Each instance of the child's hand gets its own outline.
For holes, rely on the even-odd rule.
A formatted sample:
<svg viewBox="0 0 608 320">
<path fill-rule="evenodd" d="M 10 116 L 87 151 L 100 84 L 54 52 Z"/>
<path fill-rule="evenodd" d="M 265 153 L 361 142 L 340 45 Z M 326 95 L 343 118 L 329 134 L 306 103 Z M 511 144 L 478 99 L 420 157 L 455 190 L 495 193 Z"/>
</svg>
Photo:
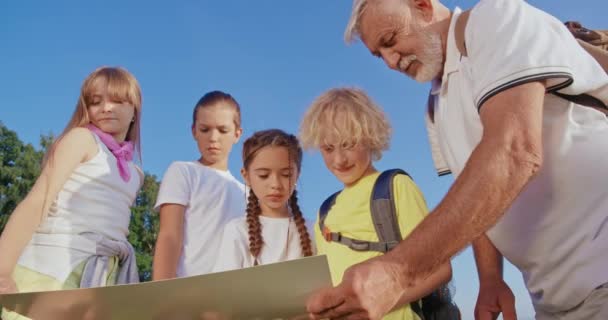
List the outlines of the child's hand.
<svg viewBox="0 0 608 320">
<path fill-rule="evenodd" d="M 7 294 L 16 293 L 18 292 L 15 283 L 12 278 L 13 277 L 0 275 L 0 295 L 3 294 Z"/>
</svg>

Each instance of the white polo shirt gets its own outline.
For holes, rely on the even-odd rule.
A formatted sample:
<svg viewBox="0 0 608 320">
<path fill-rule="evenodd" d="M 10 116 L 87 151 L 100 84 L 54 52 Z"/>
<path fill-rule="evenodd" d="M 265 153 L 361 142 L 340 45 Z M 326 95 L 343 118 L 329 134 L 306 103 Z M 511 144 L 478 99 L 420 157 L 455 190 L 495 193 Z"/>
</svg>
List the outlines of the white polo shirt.
<svg viewBox="0 0 608 320">
<path fill-rule="evenodd" d="M 203 165 L 197 161 L 186 162 L 176 161 L 171 164 L 164 176 L 159 191 L 155 207 L 157 210 L 163 204 L 177 204 L 185 206 L 183 248 L 178 264 L 177 277 L 193 276 L 212 272 L 218 256 L 224 227 L 229 220 L 242 215 L 246 207 L 245 187 L 228 171 L 217 170 Z"/>
<path fill-rule="evenodd" d="M 608 157 L 608 118 L 599 111 L 574 104 L 548 93 L 545 97 L 543 117 L 543 165 L 538 175 L 529 184 L 495 226 L 486 233 L 501 253 L 522 272 L 535 307 L 552 312 L 570 309 L 579 303 L 596 287 L 608 281 Z M 461 11 L 455 10 L 449 31 L 444 72 L 440 86 L 435 86 L 434 91 L 438 97 L 435 107 L 435 123 L 431 127 L 443 158 L 453 173 L 458 176 L 481 138 L 483 130 L 478 111 L 487 99 L 504 90 L 531 81 L 546 80 L 549 90 L 559 89 L 561 93 L 572 95 L 590 93 L 608 103 L 608 78 L 597 62 L 582 49 L 560 21 L 520 0 L 482 0 L 472 9 L 465 34 L 468 57 L 461 57 L 454 40 L 454 24 Z"/>
</svg>

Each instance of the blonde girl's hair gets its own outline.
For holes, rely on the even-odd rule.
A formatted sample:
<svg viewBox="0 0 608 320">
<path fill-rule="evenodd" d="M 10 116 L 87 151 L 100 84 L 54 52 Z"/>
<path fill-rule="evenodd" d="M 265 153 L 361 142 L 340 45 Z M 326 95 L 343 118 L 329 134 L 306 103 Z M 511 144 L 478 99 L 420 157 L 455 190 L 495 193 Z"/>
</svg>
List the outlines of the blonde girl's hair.
<svg viewBox="0 0 608 320">
<path fill-rule="evenodd" d="M 45 161 L 52 161 L 53 156 L 58 142 L 72 129 L 78 127 L 84 127 L 90 123 L 88 112 L 88 108 L 92 101 L 97 88 L 101 83 L 105 83 L 109 97 L 117 101 L 124 101 L 134 106 L 134 119 L 129 128 L 125 140 L 133 143 L 135 151 L 140 162 L 141 162 L 141 137 L 140 132 L 141 122 L 142 100 L 141 90 L 137 80 L 130 72 L 123 68 L 119 67 L 110 67 L 104 66 L 95 70 L 87 76 L 82 85 L 76 107 L 66 127 L 51 146 L 45 157 Z"/>
</svg>

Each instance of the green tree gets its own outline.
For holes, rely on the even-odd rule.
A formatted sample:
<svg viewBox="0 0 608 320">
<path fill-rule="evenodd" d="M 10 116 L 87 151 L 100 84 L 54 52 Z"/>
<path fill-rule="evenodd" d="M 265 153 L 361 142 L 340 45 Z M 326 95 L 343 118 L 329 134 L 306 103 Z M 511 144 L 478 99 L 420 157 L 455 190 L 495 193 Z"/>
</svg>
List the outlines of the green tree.
<svg viewBox="0 0 608 320">
<path fill-rule="evenodd" d="M 30 144 L 25 144 L 20 140 L 15 132 L 9 129 L 0 121 L 0 233 L 7 221 L 9 216 L 19 203 L 27 194 L 35 182 L 41 171 L 41 163 L 47 147 L 49 146 L 53 139 L 53 135 L 41 136 L 40 141 L 41 149 L 37 150 Z"/>
<path fill-rule="evenodd" d="M 151 280 L 152 270 L 152 262 L 154 251 L 155 242 L 158 234 L 159 226 L 159 214 L 153 210 L 153 207 L 158 193 L 159 185 L 156 176 L 146 173 L 144 178 L 144 182 L 135 201 L 135 205 L 131 209 L 132 213 L 130 227 L 129 242 L 134 246 L 137 257 L 137 261 L 140 277 L 140 281 L 147 281 Z"/>
</svg>

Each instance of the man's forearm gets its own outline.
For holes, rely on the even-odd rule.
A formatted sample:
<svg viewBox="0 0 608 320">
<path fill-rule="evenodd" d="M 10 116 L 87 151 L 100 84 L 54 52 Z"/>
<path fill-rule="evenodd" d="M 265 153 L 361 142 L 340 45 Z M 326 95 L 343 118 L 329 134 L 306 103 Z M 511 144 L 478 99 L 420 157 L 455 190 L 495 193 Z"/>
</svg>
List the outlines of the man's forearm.
<svg viewBox="0 0 608 320">
<path fill-rule="evenodd" d="M 389 253 L 389 258 L 399 261 L 405 268 L 407 282 L 423 279 L 440 265 L 446 262 L 454 255 L 495 224 L 539 169 L 542 160 L 527 152 L 505 147 L 494 147 L 494 141 L 482 141 L 473 152 L 463 171 L 440 204 L 402 243 Z M 414 283 L 406 283 L 407 287 Z"/>
<path fill-rule="evenodd" d="M 483 233 L 480 237 L 473 241 L 473 249 L 480 282 L 481 283 L 488 281 L 502 280 L 503 272 L 503 257 L 495 247 L 487 236 Z"/>
</svg>

